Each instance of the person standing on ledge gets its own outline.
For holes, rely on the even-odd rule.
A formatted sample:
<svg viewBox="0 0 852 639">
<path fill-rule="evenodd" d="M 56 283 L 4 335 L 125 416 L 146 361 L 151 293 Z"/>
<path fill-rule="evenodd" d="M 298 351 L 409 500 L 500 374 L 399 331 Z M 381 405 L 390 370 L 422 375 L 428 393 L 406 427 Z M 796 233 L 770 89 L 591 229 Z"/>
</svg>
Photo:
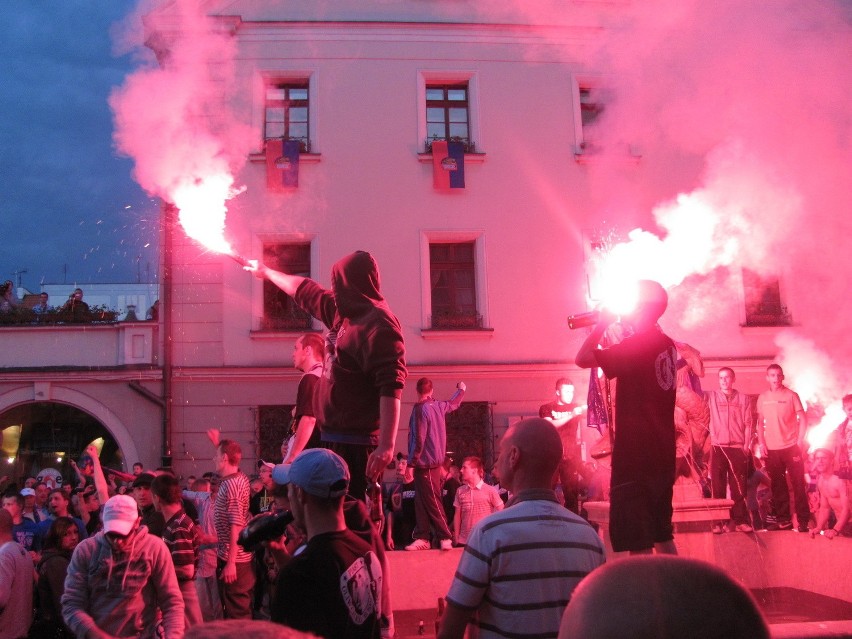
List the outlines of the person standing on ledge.
<svg viewBox="0 0 852 639">
<path fill-rule="evenodd" d="M 378 264 L 369 252 L 357 251 L 335 262 L 331 272 L 332 288 L 328 291 L 309 278 L 283 273 L 260 264 L 256 267 L 246 267 L 258 277 L 267 279 L 293 298 L 303 310 L 319 320 L 327 327 L 324 368 L 317 389 L 315 411 L 323 445 L 343 457 L 350 471 L 349 494 L 364 501 L 368 480 L 373 483 L 392 461 L 398 429 L 402 392 L 407 374 L 404 343 L 401 326 L 381 292 Z"/>
<path fill-rule="evenodd" d="M 674 419 L 677 351 L 672 340 L 663 333 L 657 322 L 667 308 L 667 292 L 658 282 L 642 279 L 638 283 L 638 303 L 632 312 L 622 316 L 621 320 L 633 333 L 619 343 L 604 349 L 598 348 L 604 334 L 616 317 L 604 309 L 576 356 L 576 365 L 582 368 L 600 367 L 608 378 L 617 379 L 615 436 L 612 457 L 610 536 L 614 552 L 629 551 L 633 554 L 661 553 L 677 555 L 672 526 L 672 500 L 675 475 L 675 428 Z"/>
</svg>

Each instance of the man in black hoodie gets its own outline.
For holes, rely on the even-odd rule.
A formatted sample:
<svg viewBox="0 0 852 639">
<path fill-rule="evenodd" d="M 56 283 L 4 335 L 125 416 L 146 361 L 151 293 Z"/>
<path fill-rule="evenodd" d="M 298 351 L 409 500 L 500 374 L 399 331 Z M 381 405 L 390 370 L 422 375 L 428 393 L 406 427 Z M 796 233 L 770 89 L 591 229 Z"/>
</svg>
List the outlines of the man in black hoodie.
<svg viewBox="0 0 852 639">
<path fill-rule="evenodd" d="M 364 500 L 368 478 L 374 481 L 392 460 L 400 415 L 400 400 L 406 375 L 405 352 L 401 326 L 380 291 L 380 277 L 377 264 L 369 252 L 357 251 L 338 261 L 332 268 L 332 291 L 325 289 L 309 278 L 282 273 L 260 264 L 255 271 L 256 276 L 268 279 L 291 297 L 307 312 L 322 322 L 328 329 L 324 367 L 315 396 L 315 413 L 325 447 L 332 449 L 343 457 L 351 471 L 349 493 L 359 499 Z"/>
</svg>

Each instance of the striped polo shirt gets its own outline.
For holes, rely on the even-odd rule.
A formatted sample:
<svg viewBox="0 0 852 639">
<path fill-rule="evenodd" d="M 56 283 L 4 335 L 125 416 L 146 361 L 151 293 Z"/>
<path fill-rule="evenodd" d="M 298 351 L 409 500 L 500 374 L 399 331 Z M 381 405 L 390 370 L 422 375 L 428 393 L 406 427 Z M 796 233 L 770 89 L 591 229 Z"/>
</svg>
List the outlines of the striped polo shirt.
<svg viewBox="0 0 852 639">
<path fill-rule="evenodd" d="M 605 561 L 603 544 L 597 534 L 586 521 L 558 504 L 554 492 L 549 490 L 531 490 L 517 493 L 504 510 L 488 516 L 475 526 L 469 538 L 447 597 L 449 602 L 461 608 L 479 610 L 480 639 L 504 637 L 557 638 L 562 614 L 574 589 L 584 577 Z"/>
<path fill-rule="evenodd" d="M 217 496 L 214 505 L 214 521 L 218 539 L 217 552 L 217 558 L 223 561 L 227 561 L 229 552 L 229 543 L 231 526 L 237 526 L 241 529 L 244 528 L 249 519 L 250 484 L 247 476 L 239 470 L 238 472 L 222 478 Z M 236 563 L 244 563 L 252 560 L 253 555 L 238 546 L 236 557 Z"/>
<path fill-rule="evenodd" d="M 179 581 L 188 581 L 194 579 L 200 544 L 200 534 L 198 528 L 190 517 L 181 509 L 172 517 L 166 523 L 162 537 L 170 552 L 177 576 Z"/>
</svg>

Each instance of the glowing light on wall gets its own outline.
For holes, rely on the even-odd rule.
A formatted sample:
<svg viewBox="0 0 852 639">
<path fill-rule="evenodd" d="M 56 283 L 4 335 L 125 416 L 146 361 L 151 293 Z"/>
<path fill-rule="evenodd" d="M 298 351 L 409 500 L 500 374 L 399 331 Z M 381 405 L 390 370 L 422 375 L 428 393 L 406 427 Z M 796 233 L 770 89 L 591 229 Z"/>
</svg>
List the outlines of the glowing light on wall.
<svg viewBox="0 0 852 639">
<path fill-rule="evenodd" d="M 18 452 L 22 426 L 23 425 L 12 425 L 7 427 L 2 430 L 2 446 L 0 446 L 2 453 L 10 458 L 9 463 L 13 463 L 14 459 Z"/>
<path fill-rule="evenodd" d="M 828 406 L 822 419 L 818 424 L 810 428 L 806 436 L 807 443 L 812 451 L 817 448 L 826 446 L 830 435 L 837 427 L 841 423 L 847 418 L 842 408 L 842 403 L 839 401 Z"/>
</svg>

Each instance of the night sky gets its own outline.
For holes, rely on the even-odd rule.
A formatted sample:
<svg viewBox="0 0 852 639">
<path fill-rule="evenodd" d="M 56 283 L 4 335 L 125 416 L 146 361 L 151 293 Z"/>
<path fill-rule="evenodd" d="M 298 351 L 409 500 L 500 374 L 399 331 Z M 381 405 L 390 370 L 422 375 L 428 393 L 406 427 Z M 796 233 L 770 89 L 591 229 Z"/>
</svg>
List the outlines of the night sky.
<svg viewBox="0 0 852 639">
<path fill-rule="evenodd" d="M 107 101 L 109 94 L 139 62 L 132 55 L 115 53 L 112 34 L 135 7 L 135 0 L 65 1 L 29 0 L 6 5 L 0 33 L 0 55 L 4 60 L 0 101 L 2 108 L 0 147 L 2 162 L 0 230 L 3 240 L 0 255 L 0 280 L 18 281 L 15 272 L 27 270 L 19 276 L 22 286 L 37 292 L 40 283 L 144 282 L 156 277 L 159 206 L 131 179 L 132 162 L 114 152 L 112 115 Z"/>
</svg>

